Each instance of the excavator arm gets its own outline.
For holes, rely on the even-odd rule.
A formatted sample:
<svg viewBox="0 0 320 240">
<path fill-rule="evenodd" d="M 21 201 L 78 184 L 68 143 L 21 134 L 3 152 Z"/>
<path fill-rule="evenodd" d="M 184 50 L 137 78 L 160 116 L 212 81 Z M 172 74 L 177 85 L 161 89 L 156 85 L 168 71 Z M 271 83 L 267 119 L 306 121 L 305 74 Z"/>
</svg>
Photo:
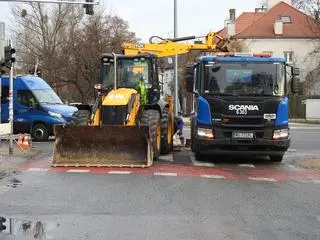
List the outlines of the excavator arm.
<svg viewBox="0 0 320 240">
<path fill-rule="evenodd" d="M 227 39 L 223 39 L 214 32 L 209 32 L 205 37 L 205 42 L 185 43 L 181 43 L 181 41 L 192 40 L 200 37 L 193 36 L 171 39 L 163 39 L 159 37 L 155 36 L 151 37 L 149 43 L 124 43 L 122 46 L 124 55 L 134 55 L 144 53 L 152 53 L 160 57 L 164 57 L 188 53 L 195 50 L 206 51 L 228 51 L 227 47 L 230 41 Z M 158 38 L 162 40 L 161 42 L 155 43 L 152 41 L 154 38 Z"/>
</svg>

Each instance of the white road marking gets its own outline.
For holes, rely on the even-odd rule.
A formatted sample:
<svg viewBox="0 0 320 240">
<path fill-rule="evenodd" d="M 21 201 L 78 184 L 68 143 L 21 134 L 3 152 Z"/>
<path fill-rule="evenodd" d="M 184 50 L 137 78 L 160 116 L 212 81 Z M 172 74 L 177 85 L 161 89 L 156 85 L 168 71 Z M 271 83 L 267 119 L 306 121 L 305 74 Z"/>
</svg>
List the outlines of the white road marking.
<svg viewBox="0 0 320 240">
<path fill-rule="evenodd" d="M 128 175 L 132 173 L 129 171 L 109 171 L 108 174 L 115 174 Z"/>
<path fill-rule="evenodd" d="M 196 160 L 194 156 L 190 156 L 191 160 L 193 164 L 193 165 L 197 166 L 206 167 L 214 167 L 215 165 L 216 164 L 205 162 L 201 162 Z"/>
<path fill-rule="evenodd" d="M 203 178 L 218 179 L 225 179 L 226 177 L 222 175 L 202 175 L 199 177 Z"/>
<path fill-rule="evenodd" d="M 72 173 L 85 173 L 90 172 L 90 170 L 80 169 L 71 169 L 67 170 L 67 172 Z"/>
<path fill-rule="evenodd" d="M 290 165 L 288 165 L 284 168 L 287 168 L 289 170 L 296 171 L 300 171 L 300 168 L 297 167 L 293 165 L 288 164 Z"/>
<path fill-rule="evenodd" d="M 177 173 L 167 172 L 154 172 L 154 175 L 157 176 L 177 176 Z"/>
<path fill-rule="evenodd" d="M 250 168 L 254 168 L 256 167 L 252 164 L 238 164 L 239 167 L 245 167 Z"/>
<path fill-rule="evenodd" d="M 160 156 L 159 160 L 171 162 L 173 162 L 173 154 L 168 154 L 170 155 Z"/>
<path fill-rule="evenodd" d="M 35 172 L 47 172 L 48 170 L 48 168 L 28 168 L 27 172 L 28 171 Z"/>
<path fill-rule="evenodd" d="M 320 180 L 313 180 L 313 183 L 320 184 Z"/>
<path fill-rule="evenodd" d="M 298 150 L 290 148 L 289 147 L 288 152 L 296 152 Z"/>
<path fill-rule="evenodd" d="M 276 182 L 276 180 L 272 178 L 268 178 L 258 177 L 250 177 L 247 179 L 257 181 L 265 181 L 272 182 Z"/>
</svg>

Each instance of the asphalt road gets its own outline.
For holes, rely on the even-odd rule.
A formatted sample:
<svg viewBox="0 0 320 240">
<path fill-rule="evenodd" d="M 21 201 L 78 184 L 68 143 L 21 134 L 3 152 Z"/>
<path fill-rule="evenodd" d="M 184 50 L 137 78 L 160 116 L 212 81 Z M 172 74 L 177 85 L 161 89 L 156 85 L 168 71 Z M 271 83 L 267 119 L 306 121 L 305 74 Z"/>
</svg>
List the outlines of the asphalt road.
<svg viewBox="0 0 320 240">
<path fill-rule="evenodd" d="M 23 226 L 29 226 L 32 231 L 37 221 L 41 222 L 45 233 L 53 239 L 160 239 L 267 239 L 319 239 L 320 213 L 319 203 L 320 191 L 319 185 L 311 185 L 292 183 L 264 183 L 234 182 L 223 180 L 163 177 L 127 176 L 112 176 L 88 174 L 67 174 L 23 173 L 16 178 L 22 184 L 0 196 L 0 209 L 1 215 L 15 220 L 14 228 L 19 229 Z M 18 239 L 11 235 L 11 239 Z"/>
<path fill-rule="evenodd" d="M 320 170 L 315 170 L 301 181 L 288 179 L 284 181 L 269 181 L 261 178 L 254 181 L 238 178 L 230 179 L 220 179 L 219 176 L 211 175 L 207 178 L 178 176 L 174 175 L 158 176 L 112 174 L 80 172 L 18 172 L 0 180 L 0 186 L 5 186 L 0 193 L 0 215 L 8 219 L 6 223 L 9 233 L 9 219 L 11 219 L 11 234 L 0 234 L 0 239 L 26 239 L 20 237 L 28 235 L 33 237 L 28 239 L 66 239 L 70 240 L 95 239 L 243 239 L 320 239 L 320 206 Z M 272 166 L 262 163 L 264 169 L 252 169 L 256 173 L 263 174 L 278 171 L 282 178 L 299 170 L 295 169 L 283 171 L 283 167 L 296 161 L 305 155 L 319 156 L 319 144 L 311 137 L 320 138 L 320 128 L 304 129 L 308 126 L 297 127 L 292 129 L 292 150 L 286 157 L 283 164 Z M 251 167 L 239 168 L 230 163 L 223 168 L 225 173 L 243 176 L 250 174 Z M 52 142 L 48 143 L 33 143 L 43 151 L 42 157 L 50 158 L 52 150 Z M 303 181 L 316 175 L 319 179 L 312 182 Z M 43 237 L 34 238 L 42 233 Z M 305 172 L 301 172 L 301 176 L 305 176 Z M 212 170 L 217 167 L 207 167 Z"/>
</svg>

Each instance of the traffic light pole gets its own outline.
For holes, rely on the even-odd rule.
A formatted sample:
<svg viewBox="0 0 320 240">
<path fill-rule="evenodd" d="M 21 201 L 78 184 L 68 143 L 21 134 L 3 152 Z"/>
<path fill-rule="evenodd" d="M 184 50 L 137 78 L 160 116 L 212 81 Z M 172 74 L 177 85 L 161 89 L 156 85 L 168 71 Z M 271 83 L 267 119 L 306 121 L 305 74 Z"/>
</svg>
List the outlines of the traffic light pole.
<svg viewBox="0 0 320 240">
<path fill-rule="evenodd" d="M 13 116 L 14 118 L 13 113 L 13 69 L 12 64 L 10 68 L 9 79 L 9 113 L 9 117 L 10 129 L 9 146 L 9 154 L 12 155 L 13 153 Z"/>
</svg>

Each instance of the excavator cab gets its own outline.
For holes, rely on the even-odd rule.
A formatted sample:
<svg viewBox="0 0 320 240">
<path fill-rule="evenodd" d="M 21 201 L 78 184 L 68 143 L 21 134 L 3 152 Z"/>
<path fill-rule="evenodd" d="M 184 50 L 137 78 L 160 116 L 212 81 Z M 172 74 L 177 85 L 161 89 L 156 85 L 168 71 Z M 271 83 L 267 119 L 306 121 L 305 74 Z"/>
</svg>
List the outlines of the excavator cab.
<svg viewBox="0 0 320 240">
<path fill-rule="evenodd" d="M 86 126 L 55 126 L 55 144 L 52 166 L 93 166 L 148 167 L 152 165 L 154 159 L 158 158 L 161 153 L 167 153 L 172 150 L 173 126 L 173 113 L 172 98 L 161 98 L 157 69 L 157 60 L 155 55 L 149 54 L 128 55 L 104 54 L 101 59 L 101 71 L 100 78 L 94 86 L 98 93 L 92 114 Z"/>
</svg>

